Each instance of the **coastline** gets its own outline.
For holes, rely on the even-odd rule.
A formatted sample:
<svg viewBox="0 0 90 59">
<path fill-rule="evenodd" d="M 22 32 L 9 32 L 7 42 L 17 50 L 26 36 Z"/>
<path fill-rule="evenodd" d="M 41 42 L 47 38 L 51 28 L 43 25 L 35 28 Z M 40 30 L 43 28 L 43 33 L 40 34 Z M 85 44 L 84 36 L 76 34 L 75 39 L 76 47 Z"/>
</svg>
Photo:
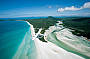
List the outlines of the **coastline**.
<svg viewBox="0 0 90 59">
<path fill-rule="evenodd" d="M 83 58 L 82 57 L 72 53 L 65 50 L 60 47 L 59 47 L 52 43 L 48 41 L 47 43 L 45 42 L 40 41 L 37 37 L 34 41 L 36 46 L 37 54 L 37 59 L 56 59 L 54 58 L 61 59 L 59 58 L 64 59 L 68 59 L 66 58 L 73 59 L 85 59 Z M 32 25 L 28 22 L 27 22 L 31 27 L 31 31 L 32 37 L 35 36 L 35 32 L 33 26 L 34 25 Z M 45 36 L 47 35 L 45 34 L 44 34 Z M 47 40 L 46 37 L 45 40 Z M 49 33 L 48 32 L 48 34 L 49 34 Z M 43 58 L 43 56 L 44 56 L 44 57 Z"/>
<path fill-rule="evenodd" d="M 27 21 L 26 21 L 29 26 L 30 24 L 31 29 L 30 27 L 31 31 L 31 34 L 33 38 L 34 37 L 35 35 L 35 31 L 33 25 L 32 25 Z M 34 39 L 32 38 L 32 40 Z"/>
<path fill-rule="evenodd" d="M 22 41 L 17 50 L 15 54 L 12 58 L 13 59 L 31 59 L 29 58 L 33 59 L 37 58 L 33 56 L 36 56 L 36 47 L 34 42 L 31 37 L 32 37 L 31 30 L 30 26 L 28 29 L 28 30 L 25 35 Z M 29 22 L 23 21 L 25 22 L 29 25 L 30 25 Z M 31 49 L 31 47 L 32 47 L 32 48 Z M 31 54 L 31 52 L 32 52 L 32 53 Z"/>
<path fill-rule="evenodd" d="M 66 28 L 60 31 L 59 31 L 58 32 L 56 31 L 56 32 L 53 32 L 54 30 L 57 30 L 57 29 L 62 29 L 63 27 L 61 28 L 60 27 L 52 26 L 49 28 L 50 29 L 45 31 L 45 34 L 44 34 L 44 39 L 48 41 L 48 36 L 49 36 L 49 34 L 51 34 L 51 33 L 54 34 L 56 36 L 56 42 L 53 42 L 53 40 L 52 40 L 53 38 L 52 38 L 51 39 L 49 38 L 49 41 L 55 44 L 58 46 L 69 52 L 73 53 L 84 58 L 90 58 L 89 56 L 90 56 L 89 52 L 87 52 L 87 50 L 86 51 L 84 50 L 85 47 L 87 49 L 89 50 L 89 48 L 88 47 L 84 46 L 80 43 L 80 45 L 79 44 L 75 44 L 75 47 L 72 42 L 75 42 L 76 43 L 79 42 L 77 41 L 78 39 L 84 39 L 84 37 L 81 37 L 71 34 L 70 29 L 68 29 Z M 68 38 L 68 36 L 72 38 Z M 59 42 L 57 42 L 57 39 Z M 84 53 L 84 52 L 87 52 L 87 53 Z M 75 38 L 77 39 L 76 41 Z M 64 46 L 66 46 L 65 48 Z M 82 46 L 81 48 L 80 46 Z M 69 41 L 72 41 L 72 42 Z M 69 32 L 67 33 L 67 32 Z M 62 43 L 60 44 L 60 43 Z M 53 32 L 53 33 L 52 32 Z M 73 38 L 73 39 L 72 39 Z M 55 39 L 54 39 L 55 40 Z M 73 40 L 74 39 L 74 40 Z M 70 44 L 71 43 L 71 44 Z"/>
</svg>

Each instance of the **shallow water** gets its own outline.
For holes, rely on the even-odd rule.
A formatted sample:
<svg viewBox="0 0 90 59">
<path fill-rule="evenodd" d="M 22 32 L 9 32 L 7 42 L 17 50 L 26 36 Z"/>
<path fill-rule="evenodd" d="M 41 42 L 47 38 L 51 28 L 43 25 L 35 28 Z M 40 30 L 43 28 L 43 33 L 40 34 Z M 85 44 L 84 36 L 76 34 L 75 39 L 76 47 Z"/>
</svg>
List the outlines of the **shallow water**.
<svg viewBox="0 0 90 59">
<path fill-rule="evenodd" d="M 89 59 L 90 57 L 90 46 L 89 48 L 90 44 L 89 45 L 90 42 L 86 41 L 84 37 L 80 37 L 72 34 L 69 30 L 70 29 L 65 28 L 62 30 L 57 31 L 57 29 L 54 30 L 56 31 L 51 32 L 48 36 L 47 38 L 48 40 L 49 41 L 62 48 L 66 50 L 67 51 L 72 52 L 70 53 L 74 53 L 78 55 L 87 59 Z M 56 35 L 56 33 L 57 33 L 57 34 Z"/>
<path fill-rule="evenodd" d="M 30 47 L 34 46 L 34 42 L 30 39 L 33 38 L 31 36 L 30 27 L 26 22 L 22 21 L 0 21 L 0 59 L 11 59 L 15 57 L 18 52 L 18 51 L 20 47 L 24 40 L 25 44 L 26 45 L 22 45 L 24 46 L 20 49 L 22 49 L 22 53 L 21 53 L 22 55 L 23 51 L 25 51 L 24 47 L 27 47 L 27 43 L 29 45 L 30 43 Z M 33 48 L 28 48 L 31 50 L 26 54 L 29 55 L 30 55 L 31 52 L 33 52 Z"/>
</svg>

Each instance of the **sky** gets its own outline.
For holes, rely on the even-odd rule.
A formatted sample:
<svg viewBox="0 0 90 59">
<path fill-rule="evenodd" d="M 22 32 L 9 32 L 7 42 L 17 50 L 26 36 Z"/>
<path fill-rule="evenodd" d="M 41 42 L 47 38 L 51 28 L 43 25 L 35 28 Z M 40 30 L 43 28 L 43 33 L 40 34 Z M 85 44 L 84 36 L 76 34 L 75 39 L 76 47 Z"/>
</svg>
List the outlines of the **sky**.
<svg viewBox="0 0 90 59">
<path fill-rule="evenodd" d="M 48 16 L 86 16 L 90 17 L 90 10 L 89 12 L 90 8 L 90 0 L 0 0 L 0 18 L 6 18 L 21 17 L 33 17 Z"/>
</svg>

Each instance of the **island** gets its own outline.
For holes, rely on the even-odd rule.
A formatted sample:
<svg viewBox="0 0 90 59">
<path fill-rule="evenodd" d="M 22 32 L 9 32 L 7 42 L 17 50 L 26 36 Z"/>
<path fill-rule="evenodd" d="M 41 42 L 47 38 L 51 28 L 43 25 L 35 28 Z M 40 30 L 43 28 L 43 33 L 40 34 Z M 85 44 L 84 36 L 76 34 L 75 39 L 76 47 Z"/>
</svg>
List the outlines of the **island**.
<svg viewBox="0 0 90 59">
<path fill-rule="evenodd" d="M 37 40 L 35 39 L 36 40 L 37 42 L 36 43 L 37 46 L 39 42 L 39 46 L 40 44 L 40 42 L 43 41 L 41 42 L 45 42 L 45 43 L 45 45 L 50 44 L 48 45 L 52 45 L 51 43 L 55 44 L 55 45 L 60 47 L 64 49 L 69 52 L 72 52 L 73 53 L 81 56 L 88 59 L 89 58 L 90 58 L 89 52 L 89 48 L 88 48 L 90 43 L 89 40 L 89 36 L 88 34 L 90 33 L 89 30 L 90 30 L 89 25 L 90 25 L 89 22 L 90 18 L 85 17 L 87 18 L 85 18 L 75 17 L 59 18 L 50 16 L 46 18 L 34 19 L 25 19 L 25 21 L 29 22 L 34 27 L 33 32 L 35 29 L 35 33 L 36 35 L 41 28 L 41 31 L 39 35 L 37 37 L 38 39 Z M 58 49 L 54 50 L 57 51 L 57 50 Z M 38 40 L 40 40 L 40 41 L 37 41 Z M 44 43 L 41 43 L 42 44 L 44 44 Z M 84 52 L 85 51 L 87 52 Z"/>
</svg>

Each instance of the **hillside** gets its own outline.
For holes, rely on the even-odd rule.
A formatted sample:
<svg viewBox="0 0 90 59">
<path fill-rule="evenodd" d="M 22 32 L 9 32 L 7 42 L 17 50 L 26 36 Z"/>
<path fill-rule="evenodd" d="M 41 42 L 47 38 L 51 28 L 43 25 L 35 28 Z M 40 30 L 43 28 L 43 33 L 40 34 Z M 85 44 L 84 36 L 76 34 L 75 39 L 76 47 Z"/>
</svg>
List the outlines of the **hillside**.
<svg viewBox="0 0 90 59">
<path fill-rule="evenodd" d="M 67 18 L 69 19 L 66 18 L 61 20 L 63 21 L 65 27 L 75 30 L 73 31 L 72 32 L 72 33 L 79 36 L 83 36 L 89 38 L 90 40 L 90 18 Z"/>
</svg>

